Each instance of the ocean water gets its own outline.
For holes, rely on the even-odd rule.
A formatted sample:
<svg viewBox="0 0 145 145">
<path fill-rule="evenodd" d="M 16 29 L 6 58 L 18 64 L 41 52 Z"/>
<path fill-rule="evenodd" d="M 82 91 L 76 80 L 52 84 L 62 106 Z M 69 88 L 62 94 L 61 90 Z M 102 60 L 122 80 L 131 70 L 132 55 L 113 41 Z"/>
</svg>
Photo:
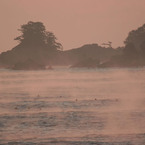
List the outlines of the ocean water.
<svg viewBox="0 0 145 145">
<path fill-rule="evenodd" d="M 18 71 L 2 69 L 0 71 L 0 145 L 76 145 L 145 145 L 145 68 L 105 69 L 71 69 L 59 67 L 53 70 L 35 71 Z"/>
</svg>

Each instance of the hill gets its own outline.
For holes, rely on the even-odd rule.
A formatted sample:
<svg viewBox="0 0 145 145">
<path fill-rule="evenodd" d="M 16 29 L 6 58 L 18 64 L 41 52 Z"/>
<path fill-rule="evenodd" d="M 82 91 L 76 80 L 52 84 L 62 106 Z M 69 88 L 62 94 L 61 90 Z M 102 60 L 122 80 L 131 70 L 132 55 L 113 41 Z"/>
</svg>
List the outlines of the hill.
<svg viewBox="0 0 145 145">
<path fill-rule="evenodd" d="M 64 51 L 59 53 L 57 57 L 57 62 L 54 60 L 55 63 L 53 64 L 58 65 L 75 65 L 77 63 L 84 61 L 88 59 L 99 60 L 101 62 L 109 60 L 112 56 L 120 54 L 121 52 L 122 51 L 111 48 L 108 48 L 102 47 L 97 44 L 88 44 L 81 47 L 77 48 L 76 48 L 69 50 Z"/>
<path fill-rule="evenodd" d="M 18 29 L 21 33 L 21 35 L 15 38 L 19 43 L 17 46 L 8 51 L 4 52 L 0 54 L 0 67 L 10 68 L 31 69 L 31 65 L 33 70 L 35 68 L 42 66 L 61 65 L 81 66 L 85 67 L 84 63 L 86 63 L 87 67 L 92 65 L 93 62 L 93 67 L 96 66 L 96 62 L 103 62 L 109 60 L 111 57 L 120 53 L 121 52 L 110 47 L 108 48 L 102 47 L 97 44 L 88 44 L 81 47 L 65 51 L 62 51 L 62 47 L 61 43 L 57 42 L 57 38 L 55 36 L 52 32 L 46 30 L 44 24 L 41 22 L 34 22 L 30 21 L 26 24 L 23 24 L 20 29 Z M 21 64 L 24 67 L 20 67 Z"/>
<path fill-rule="evenodd" d="M 65 51 L 58 51 L 60 50 L 55 51 L 51 51 L 44 46 L 43 47 L 39 46 L 27 46 L 20 44 L 19 44 L 11 50 L 4 52 L 0 54 L 0 62 L 1 66 L 6 66 L 10 68 L 13 68 L 17 63 L 30 62 L 27 60 L 31 60 L 42 65 L 74 65 L 80 62 L 82 62 L 89 59 L 98 60 L 101 62 L 104 61 L 109 60 L 111 57 L 120 53 L 121 52 L 112 48 L 106 48 L 99 46 L 96 44 L 88 44 L 81 47 Z"/>
</svg>

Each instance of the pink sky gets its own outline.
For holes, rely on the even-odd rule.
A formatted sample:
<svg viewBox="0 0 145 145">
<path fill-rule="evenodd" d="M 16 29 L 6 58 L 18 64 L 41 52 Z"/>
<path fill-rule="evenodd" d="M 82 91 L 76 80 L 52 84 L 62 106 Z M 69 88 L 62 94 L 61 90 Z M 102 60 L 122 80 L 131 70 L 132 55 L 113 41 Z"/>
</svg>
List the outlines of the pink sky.
<svg viewBox="0 0 145 145">
<path fill-rule="evenodd" d="M 127 36 L 129 31 L 137 28 L 145 23 L 145 0 L 0 0 L 0 20 L 1 18 L 0 36 L 1 40 L 0 45 L 0 52 L 5 51 L 10 49 L 17 44 L 13 39 L 19 35 L 18 29 L 20 28 L 20 25 L 24 24 L 31 20 L 34 21 L 39 21 L 43 22 L 47 30 L 54 32 L 60 43 L 64 46 L 64 50 L 79 47 L 85 44 L 94 43 L 102 44 L 103 42 L 112 41 L 114 47 L 122 46 L 124 41 Z"/>
</svg>

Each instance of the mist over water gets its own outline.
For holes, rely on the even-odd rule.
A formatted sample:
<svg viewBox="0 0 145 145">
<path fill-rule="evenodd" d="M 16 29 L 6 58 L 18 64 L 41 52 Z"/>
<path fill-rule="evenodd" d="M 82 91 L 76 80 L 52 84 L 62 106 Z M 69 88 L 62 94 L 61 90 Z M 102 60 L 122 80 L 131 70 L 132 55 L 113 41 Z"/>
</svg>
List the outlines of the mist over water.
<svg viewBox="0 0 145 145">
<path fill-rule="evenodd" d="M 86 144 L 88 145 L 94 142 L 110 144 L 121 144 L 129 145 L 127 144 L 141 145 L 145 144 L 145 76 L 145 68 L 107 69 L 77 69 L 57 68 L 53 70 L 37 71 L 24 71 L 0 70 L 0 143 L 17 142 L 25 143 L 26 142 L 36 143 L 47 142 L 46 144 L 60 143 L 69 145 L 70 144 Z"/>
</svg>

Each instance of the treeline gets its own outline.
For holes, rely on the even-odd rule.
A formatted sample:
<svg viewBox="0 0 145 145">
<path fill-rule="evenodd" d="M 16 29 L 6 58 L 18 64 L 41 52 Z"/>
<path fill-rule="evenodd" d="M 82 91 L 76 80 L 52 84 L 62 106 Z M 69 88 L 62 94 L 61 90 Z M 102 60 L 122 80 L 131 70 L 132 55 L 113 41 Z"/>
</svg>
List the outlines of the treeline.
<svg viewBox="0 0 145 145">
<path fill-rule="evenodd" d="M 106 62 L 99 66 L 102 67 L 140 67 L 145 66 L 145 23 L 144 25 L 135 30 L 133 30 L 130 32 L 129 32 L 128 36 L 124 42 L 125 46 L 125 47 L 120 48 L 122 49 L 122 53 L 121 55 L 117 55 L 113 56 L 110 60 Z"/>
<path fill-rule="evenodd" d="M 82 46 L 82 47 L 64 51 L 61 43 L 57 42 L 56 36 L 51 32 L 46 30 L 44 24 L 41 22 L 33 22 L 31 21 L 26 24 L 22 25 L 20 29 L 18 29 L 21 33 L 21 35 L 14 39 L 20 43 L 10 51 L 4 52 L 0 54 L 0 66 L 5 68 L 20 69 L 41 69 L 50 68 L 54 65 L 69 65 L 73 67 L 128 67 L 145 66 L 145 24 L 137 29 L 130 32 L 124 43 L 125 45 L 124 47 L 120 47 L 116 49 L 109 47 L 106 48 L 98 45 L 99 44 L 90 44 Z"/>
</svg>

